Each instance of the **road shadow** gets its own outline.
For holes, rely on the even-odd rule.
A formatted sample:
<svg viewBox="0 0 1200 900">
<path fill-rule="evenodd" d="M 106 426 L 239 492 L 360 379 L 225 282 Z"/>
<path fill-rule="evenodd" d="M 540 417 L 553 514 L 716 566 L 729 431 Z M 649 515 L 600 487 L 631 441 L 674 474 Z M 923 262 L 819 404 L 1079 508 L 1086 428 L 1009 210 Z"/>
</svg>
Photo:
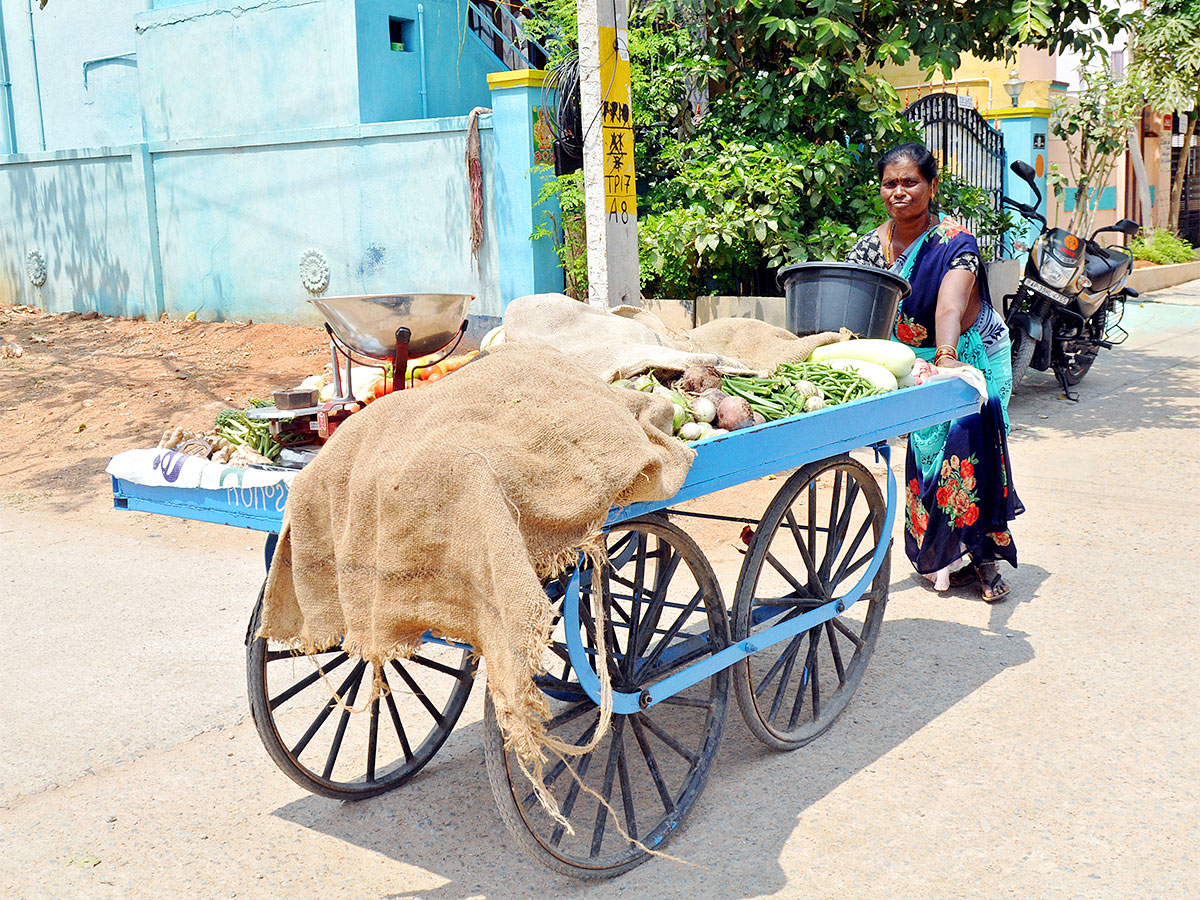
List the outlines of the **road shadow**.
<svg viewBox="0 0 1200 900">
<path fill-rule="evenodd" d="M 788 878 L 779 861 L 785 845 L 795 837 L 797 818 L 1004 670 L 1030 662 L 1034 654 L 1026 635 L 1006 625 L 1020 599 L 995 606 L 987 629 L 920 617 L 887 620 L 864 680 L 846 712 L 825 736 L 793 753 L 775 753 L 757 742 L 743 723 L 732 695 L 721 749 L 702 797 L 666 850 L 687 864 L 657 858 L 613 881 L 587 883 L 550 873 L 525 854 L 506 832 L 494 804 L 483 763 L 481 720 L 459 728 L 422 774 L 393 793 L 352 805 L 309 796 L 274 811 L 280 818 L 431 873 L 446 882 L 437 888 L 412 890 L 402 883 L 378 885 L 379 897 L 430 900 L 513 900 L 531 897 L 624 897 L 737 898 L 772 894 L 786 885 Z M 1045 570 L 1022 569 L 1020 596 L 1031 597 Z M 847 807 L 844 817 L 848 823 L 856 812 Z M 663 893 L 664 877 L 672 888 Z"/>
<path fill-rule="evenodd" d="M 1035 428 L 1040 435 L 1053 436 L 1089 435 L 1103 437 L 1121 434 L 1140 428 L 1196 430 L 1200 427 L 1200 409 L 1180 392 L 1179 381 L 1170 373 L 1194 369 L 1195 358 L 1121 347 L 1102 353 L 1081 383 L 1072 389 L 1080 399 L 1075 403 L 1065 398 L 1061 385 L 1053 374 L 1030 370 L 1010 399 L 1009 414 L 1013 429 L 1018 435 L 1023 428 Z M 1115 394 L 1121 394 L 1123 403 L 1131 402 L 1139 411 L 1136 421 L 1113 416 L 1111 402 Z"/>
<path fill-rule="evenodd" d="M 949 602 L 968 602 L 989 606 L 989 630 L 998 633 L 1011 633 L 1007 625 L 1020 605 L 1031 603 L 1037 598 L 1042 584 L 1048 579 L 1051 573 L 1039 565 L 1023 564 L 1014 569 L 1001 562 L 1001 573 L 1012 588 L 1010 592 L 1001 602 L 985 604 L 979 587 L 973 584 L 940 592 L 935 591 L 927 579 L 913 571 L 905 579 L 892 583 L 892 593 L 916 588 L 939 596 Z"/>
</svg>

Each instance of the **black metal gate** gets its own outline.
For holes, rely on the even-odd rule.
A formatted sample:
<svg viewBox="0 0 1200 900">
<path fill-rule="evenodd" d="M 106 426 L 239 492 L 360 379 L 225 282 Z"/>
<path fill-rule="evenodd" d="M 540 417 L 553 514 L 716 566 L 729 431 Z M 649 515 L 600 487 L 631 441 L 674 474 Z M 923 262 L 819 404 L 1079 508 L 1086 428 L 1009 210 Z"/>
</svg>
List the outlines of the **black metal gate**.
<svg viewBox="0 0 1200 900">
<path fill-rule="evenodd" d="M 973 185 L 988 191 L 994 211 L 999 211 L 1003 189 L 1005 158 L 1003 135 L 979 114 L 966 96 L 946 93 L 935 93 L 919 99 L 904 111 L 905 117 L 919 125 L 923 132 L 925 145 L 933 152 L 942 168 L 947 169 Z M 991 258 L 999 257 L 999 236 L 980 237 L 981 249 Z M 964 224 L 978 236 L 980 223 L 977 218 L 964 215 Z"/>
<path fill-rule="evenodd" d="M 1194 245 L 1200 244 L 1200 146 L 1197 146 L 1193 136 L 1193 144 L 1186 156 L 1186 163 L 1183 147 L 1183 134 L 1186 116 L 1175 116 L 1174 121 L 1174 129 L 1172 136 L 1171 169 L 1172 180 L 1165 190 L 1160 188 L 1169 204 L 1170 191 L 1177 177 L 1179 166 L 1186 165 L 1185 176 L 1181 192 L 1178 220 L 1178 234 Z"/>
</svg>

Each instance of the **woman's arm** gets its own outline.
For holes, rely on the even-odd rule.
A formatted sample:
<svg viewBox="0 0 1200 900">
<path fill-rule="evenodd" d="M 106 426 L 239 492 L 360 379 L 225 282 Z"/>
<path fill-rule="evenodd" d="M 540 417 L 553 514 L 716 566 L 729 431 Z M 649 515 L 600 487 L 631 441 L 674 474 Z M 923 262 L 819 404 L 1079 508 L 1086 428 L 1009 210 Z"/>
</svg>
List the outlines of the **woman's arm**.
<svg viewBox="0 0 1200 900">
<path fill-rule="evenodd" d="M 979 307 L 978 293 L 974 273 L 966 269 L 950 269 L 943 277 L 939 290 L 935 318 L 935 337 L 937 346 L 948 346 L 956 348 L 960 338 L 964 331 L 964 320 L 968 323 L 967 328 L 972 320 L 969 315 L 973 309 L 974 315 L 978 317 Z"/>
</svg>

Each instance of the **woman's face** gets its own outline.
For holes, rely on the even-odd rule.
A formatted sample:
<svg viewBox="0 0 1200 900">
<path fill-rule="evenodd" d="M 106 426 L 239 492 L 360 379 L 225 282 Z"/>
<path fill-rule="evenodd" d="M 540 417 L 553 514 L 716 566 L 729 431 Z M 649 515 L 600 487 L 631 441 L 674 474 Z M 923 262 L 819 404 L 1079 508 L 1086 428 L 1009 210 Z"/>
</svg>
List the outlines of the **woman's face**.
<svg viewBox="0 0 1200 900">
<path fill-rule="evenodd" d="M 889 215 L 897 221 L 924 219 L 928 216 L 930 201 L 935 194 L 938 182 L 936 176 L 932 182 L 926 180 L 912 160 L 906 157 L 902 157 L 886 166 L 883 172 L 880 189 L 881 198 Z"/>
</svg>

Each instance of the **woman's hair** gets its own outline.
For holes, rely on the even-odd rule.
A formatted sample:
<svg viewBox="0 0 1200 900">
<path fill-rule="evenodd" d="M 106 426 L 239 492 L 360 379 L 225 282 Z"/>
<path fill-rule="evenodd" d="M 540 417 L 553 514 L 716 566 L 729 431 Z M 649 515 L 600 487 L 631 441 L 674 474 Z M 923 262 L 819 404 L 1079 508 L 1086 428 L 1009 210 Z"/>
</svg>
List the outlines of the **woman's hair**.
<svg viewBox="0 0 1200 900">
<path fill-rule="evenodd" d="M 909 142 L 897 146 L 884 153 L 876 163 L 877 176 L 881 178 L 886 167 L 902 159 L 908 159 L 917 167 L 921 175 L 930 183 L 938 176 L 939 167 L 936 158 L 923 144 L 915 142 Z"/>
</svg>

